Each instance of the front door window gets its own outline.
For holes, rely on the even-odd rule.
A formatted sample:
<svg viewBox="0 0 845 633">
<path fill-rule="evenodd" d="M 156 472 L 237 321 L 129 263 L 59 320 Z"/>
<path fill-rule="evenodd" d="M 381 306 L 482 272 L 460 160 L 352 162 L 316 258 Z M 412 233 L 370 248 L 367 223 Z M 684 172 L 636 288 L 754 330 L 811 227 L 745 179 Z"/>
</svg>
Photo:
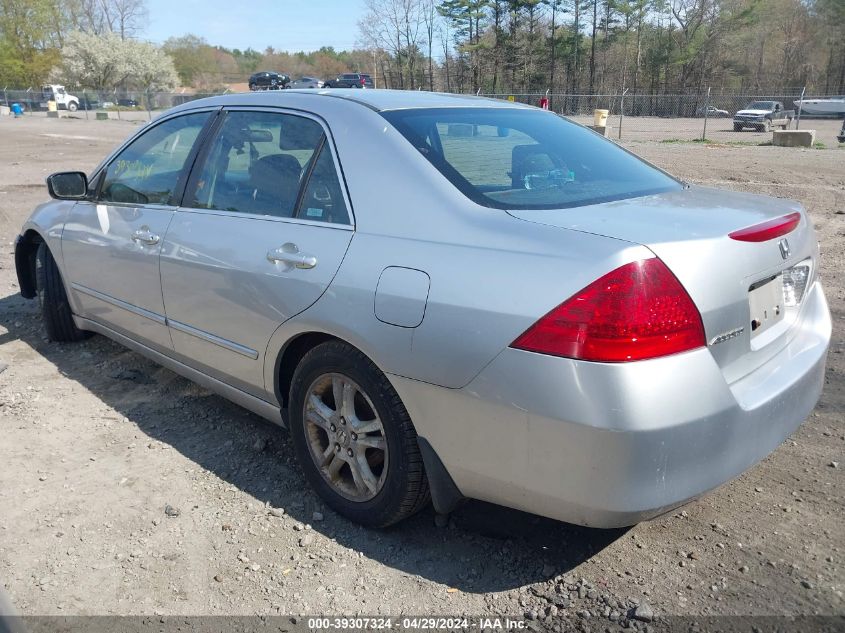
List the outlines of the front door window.
<svg viewBox="0 0 845 633">
<path fill-rule="evenodd" d="M 174 205 L 173 197 L 194 144 L 211 113 L 199 112 L 171 119 L 158 125 L 127 146 L 108 166 L 100 192 L 99 201 L 140 205 L 152 204 L 163 205 Z"/>
</svg>

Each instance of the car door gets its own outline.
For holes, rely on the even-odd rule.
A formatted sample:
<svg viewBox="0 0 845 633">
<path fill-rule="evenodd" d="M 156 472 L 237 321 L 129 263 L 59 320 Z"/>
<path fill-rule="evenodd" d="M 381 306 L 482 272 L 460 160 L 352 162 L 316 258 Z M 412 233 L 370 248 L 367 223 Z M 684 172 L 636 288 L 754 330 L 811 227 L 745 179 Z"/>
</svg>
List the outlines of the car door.
<svg viewBox="0 0 845 633">
<path fill-rule="evenodd" d="M 92 200 L 77 203 L 70 212 L 62 236 L 62 250 L 72 292 L 83 317 L 97 321 L 156 349 L 172 351 L 171 337 L 166 326 L 159 271 L 159 255 L 163 239 L 174 213 L 174 198 L 183 187 L 199 138 L 213 111 L 207 110 L 173 117 L 153 126 L 121 149 L 95 179 L 96 192 Z"/>
<path fill-rule="evenodd" d="M 353 234 L 350 209 L 326 127 L 314 117 L 277 110 L 230 109 L 224 113 L 197 160 L 181 206 L 175 214 L 164 243 L 161 259 L 161 277 L 165 311 L 177 357 L 182 361 L 258 397 L 264 396 L 264 355 L 271 336 L 281 323 L 309 307 L 322 295 L 337 272 Z"/>
</svg>

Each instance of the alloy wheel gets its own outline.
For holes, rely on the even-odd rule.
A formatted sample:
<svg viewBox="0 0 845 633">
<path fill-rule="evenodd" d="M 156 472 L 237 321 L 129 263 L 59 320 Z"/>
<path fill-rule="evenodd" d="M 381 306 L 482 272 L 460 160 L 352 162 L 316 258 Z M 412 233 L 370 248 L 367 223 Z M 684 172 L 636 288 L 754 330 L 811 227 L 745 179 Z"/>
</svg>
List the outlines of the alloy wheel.
<svg viewBox="0 0 845 633">
<path fill-rule="evenodd" d="M 303 418 L 310 455 L 322 476 L 338 494 L 351 501 L 362 502 L 373 498 L 383 489 L 388 467 L 388 450 L 382 422 L 369 396 L 350 377 L 337 373 L 329 373 L 319 376 L 309 387 L 303 409 Z"/>
</svg>

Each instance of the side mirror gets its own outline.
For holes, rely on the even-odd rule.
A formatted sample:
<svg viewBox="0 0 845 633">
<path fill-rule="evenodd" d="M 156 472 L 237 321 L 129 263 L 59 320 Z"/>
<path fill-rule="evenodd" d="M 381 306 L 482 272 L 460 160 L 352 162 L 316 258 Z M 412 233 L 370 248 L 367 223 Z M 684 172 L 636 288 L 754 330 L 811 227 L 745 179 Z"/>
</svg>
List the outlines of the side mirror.
<svg viewBox="0 0 845 633">
<path fill-rule="evenodd" d="M 48 190 L 51 197 L 61 200 L 82 200 L 86 198 L 88 193 L 88 183 L 86 173 L 73 171 L 71 172 L 61 172 L 50 175 L 47 179 Z"/>
</svg>

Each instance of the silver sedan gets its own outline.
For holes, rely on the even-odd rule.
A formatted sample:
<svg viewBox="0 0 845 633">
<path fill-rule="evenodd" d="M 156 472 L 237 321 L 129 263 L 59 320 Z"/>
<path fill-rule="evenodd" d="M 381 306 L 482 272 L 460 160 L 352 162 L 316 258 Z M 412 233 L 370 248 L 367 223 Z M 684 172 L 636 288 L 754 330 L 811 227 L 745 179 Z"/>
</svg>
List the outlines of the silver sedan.
<svg viewBox="0 0 845 633">
<path fill-rule="evenodd" d="M 288 429 L 306 480 L 335 511 L 368 526 L 386 526 L 407 517 L 432 500 L 437 512 L 450 512 L 463 498 L 476 498 L 587 526 L 622 526 L 657 516 L 735 477 L 774 450 L 811 412 L 822 389 L 831 322 L 818 271 L 818 243 L 805 211 L 794 201 L 688 186 L 587 129 L 549 112 L 503 101 L 415 92 L 341 90 L 235 94 L 194 101 L 171 110 L 138 131 L 89 175 L 66 171 L 47 179 L 52 200 L 36 208 L 17 239 L 15 255 L 22 296 L 39 299 L 47 334 L 53 341 L 77 341 L 95 332 L 105 335 Z"/>
<path fill-rule="evenodd" d="M 289 87 L 293 89 L 318 89 L 323 87 L 323 81 L 316 78 L 303 76 L 292 82 Z"/>
</svg>

